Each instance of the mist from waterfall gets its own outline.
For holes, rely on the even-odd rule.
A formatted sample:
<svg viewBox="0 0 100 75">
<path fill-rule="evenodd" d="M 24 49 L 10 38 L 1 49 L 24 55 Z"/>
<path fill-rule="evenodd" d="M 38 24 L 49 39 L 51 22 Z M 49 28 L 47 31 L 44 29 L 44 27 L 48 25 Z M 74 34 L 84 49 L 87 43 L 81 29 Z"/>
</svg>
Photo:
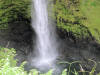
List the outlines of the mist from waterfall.
<svg viewBox="0 0 100 75">
<path fill-rule="evenodd" d="M 32 27 L 36 33 L 36 43 L 35 50 L 34 52 L 36 56 L 34 56 L 36 57 L 32 59 L 32 65 L 33 65 L 37 68 L 41 68 L 39 69 L 46 68 L 50 68 L 54 67 L 55 64 L 54 64 L 58 55 L 57 50 L 57 46 L 55 33 L 53 32 L 55 32 L 54 27 L 51 27 L 54 25 L 51 25 L 49 20 L 48 19 L 48 12 L 47 8 L 48 4 L 47 5 L 47 0 L 32 0 Z M 34 6 L 34 10 L 33 8 Z"/>
</svg>

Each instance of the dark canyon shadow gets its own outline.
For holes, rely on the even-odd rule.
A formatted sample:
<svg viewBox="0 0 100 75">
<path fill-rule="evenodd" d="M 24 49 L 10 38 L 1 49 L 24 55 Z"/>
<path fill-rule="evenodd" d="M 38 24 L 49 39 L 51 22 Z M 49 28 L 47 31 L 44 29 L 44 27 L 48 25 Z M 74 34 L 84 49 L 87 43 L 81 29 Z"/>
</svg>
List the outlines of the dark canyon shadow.
<svg viewBox="0 0 100 75">
<path fill-rule="evenodd" d="M 33 48 L 33 43 L 34 45 L 33 39 L 35 38 L 35 34 L 33 30 L 32 30 L 29 22 L 25 21 L 19 21 L 17 22 L 11 22 L 13 23 L 9 24 L 8 29 L 2 30 L 0 30 L 0 46 L 7 47 L 8 48 L 12 48 L 16 49 L 17 53 L 16 59 L 17 57 L 18 61 L 18 65 L 19 65 L 24 61 L 26 61 L 27 57 L 30 52 L 32 52 Z"/>
</svg>

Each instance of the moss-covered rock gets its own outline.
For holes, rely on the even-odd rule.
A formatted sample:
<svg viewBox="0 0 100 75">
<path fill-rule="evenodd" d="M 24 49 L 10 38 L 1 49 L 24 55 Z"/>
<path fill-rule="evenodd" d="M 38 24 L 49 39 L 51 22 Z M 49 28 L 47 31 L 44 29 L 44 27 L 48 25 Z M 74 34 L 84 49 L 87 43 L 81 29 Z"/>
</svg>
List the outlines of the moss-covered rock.
<svg viewBox="0 0 100 75">
<path fill-rule="evenodd" d="M 93 1 L 89 0 L 56 0 L 55 3 L 55 8 L 54 8 L 57 25 L 60 29 L 63 29 L 67 31 L 68 32 L 72 32 L 75 37 L 78 38 L 83 39 L 87 38 L 91 38 L 91 34 L 97 41 L 100 41 L 100 35 L 99 37 L 100 31 L 100 27 L 99 29 L 100 21 L 99 22 L 100 15 L 99 17 L 100 9 L 99 11 L 100 7 L 100 3 L 99 0 L 91 0 Z"/>
<path fill-rule="evenodd" d="M 74 36 L 76 36 L 78 38 L 85 38 L 90 37 L 90 33 L 87 27 L 83 25 L 81 21 L 84 20 L 85 20 L 85 18 L 81 12 L 80 11 L 80 0 L 56 0 L 55 5 L 55 10 L 54 8 L 55 12 L 57 25 L 58 27 L 67 31 L 68 32 L 72 32 Z"/>
</svg>

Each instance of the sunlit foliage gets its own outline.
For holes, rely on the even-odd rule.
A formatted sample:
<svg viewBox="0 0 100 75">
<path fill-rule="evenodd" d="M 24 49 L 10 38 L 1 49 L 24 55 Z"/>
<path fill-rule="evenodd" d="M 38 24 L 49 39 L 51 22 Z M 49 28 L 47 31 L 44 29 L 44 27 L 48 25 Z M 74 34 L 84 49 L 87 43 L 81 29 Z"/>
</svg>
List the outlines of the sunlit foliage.
<svg viewBox="0 0 100 75">
<path fill-rule="evenodd" d="M 92 34 L 96 39 L 96 40 L 100 42 L 100 1 L 98 0 L 80 0 L 81 2 L 80 1 L 81 9 L 81 14 L 82 12 L 85 17 L 86 15 L 86 20 L 84 21 L 83 22 L 84 25 L 87 26 Z"/>
<path fill-rule="evenodd" d="M 80 11 L 80 0 L 56 0 L 55 5 L 55 10 L 54 8 L 55 11 L 56 19 L 58 27 L 59 27 L 66 30 L 67 32 L 71 32 L 77 37 L 81 38 L 82 37 L 83 38 L 91 36 L 89 34 L 88 28 L 84 26 L 81 22 L 81 21 L 85 19 L 85 18 L 81 12 Z"/>
<path fill-rule="evenodd" d="M 55 12 L 57 25 L 58 27 L 63 29 L 67 31 L 67 32 L 71 32 L 77 37 L 82 38 L 91 37 L 91 35 L 96 38 L 97 41 L 100 41 L 100 20 L 99 22 L 100 18 L 100 14 L 99 16 L 100 10 L 99 11 L 100 7 L 100 1 L 98 0 L 56 0 L 55 3 L 55 10 L 54 8 Z"/>
</svg>

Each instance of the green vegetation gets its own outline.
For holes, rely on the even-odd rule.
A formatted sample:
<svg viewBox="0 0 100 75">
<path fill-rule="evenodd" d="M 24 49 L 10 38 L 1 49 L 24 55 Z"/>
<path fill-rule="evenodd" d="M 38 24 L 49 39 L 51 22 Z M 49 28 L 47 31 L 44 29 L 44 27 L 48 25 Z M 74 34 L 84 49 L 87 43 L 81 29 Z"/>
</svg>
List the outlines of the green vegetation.
<svg viewBox="0 0 100 75">
<path fill-rule="evenodd" d="M 100 10 L 99 11 L 100 7 L 100 1 L 98 0 L 56 0 L 55 5 L 55 12 L 57 24 L 58 27 L 67 31 L 68 32 L 72 32 L 76 37 L 82 39 L 80 38 L 84 39 L 83 38 L 91 37 L 90 34 L 92 34 L 92 36 L 96 38 L 97 41 L 100 41 L 100 20 L 99 22 L 100 18 L 100 14 L 99 16 Z"/>
<path fill-rule="evenodd" d="M 54 2 L 54 7 L 55 17 L 54 15 L 58 28 L 59 28 L 66 31 L 67 32 L 72 32 L 75 37 L 78 38 L 82 39 L 89 38 L 92 36 L 96 38 L 97 41 L 100 41 L 100 35 L 99 37 L 100 31 L 100 23 L 99 19 L 100 15 L 99 16 L 100 10 L 99 11 L 100 7 L 100 1 L 98 0 L 49 0 Z M 31 8 L 31 0 L 0 0 L 0 29 L 6 29 L 10 23 L 15 22 L 23 21 L 27 22 L 25 21 L 30 21 L 31 17 L 30 15 L 31 13 L 30 14 Z"/>
<path fill-rule="evenodd" d="M 1 46 L 0 51 L 0 75 L 52 75 L 52 74 L 54 70 L 50 70 L 50 71 L 44 74 L 40 74 L 40 72 L 34 69 L 28 72 L 24 70 L 24 66 L 25 62 L 23 63 L 18 67 L 17 64 L 17 60 L 14 59 L 15 55 L 16 57 L 16 53 L 15 49 L 2 48 Z M 94 62 L 95 65 L 94 66 L 91 70 L 90 72 L 89 72 L 84 70 L 80 64 L 80 71 L 76 71 L 74 67 L 74 71 L 71 70 L 71 68 L 72 64 L 76 63 L 80 63 L 77 61 L 71 63 L 67 62 L 62 62 L 58 64 L 69 64 L 70 66 L 66 69 L 63 71 L 62 70 L 62 75 L 70 75 L 71 72 L 73 75 L 79 75 L 81 71 L 82 75 L 86 75 L 87 72 L 90 74 L 88 75 L 95 75 L 94 73 L 97 65 L 95 61 L 91 60 L 90 61 Z M 97 75 L 100 75 L 100 73 L 98 74 Z"/>
<path fill-rule="evenodd" d="M 55 16 L 54 16 L 57 23 L 58 28 L 66 30 L 66 32 L 72 32 L 75 37 L 78 38 L 83 39 L 91 37 L 91 35 L 96 38 L 96 40 L 100 42 L 100 20 L 100 1 L 98 0 L 54 0 L 54 8 Z M 24 21 L 29 20 L 30 22 L 31 15 L 30 17 L 31 5 L 31 0 L 0 0 L 0 29 L 6 29 L 10 23 Z M 18 68 L 17 64 L 17 60 L 14 59 L 14 58 L 16 55 L 16 51 L 13 49 L 9 49 L 0 47 L 0 75 L 38 75 L 39 71 L 35 70 L 31 70 L 30 72 L 25 71 L 24 68 L 24 64 L 26 63 L 22 63 Z M 70 68 L 70 67 L 62 72 L 62 75 L 69 75 L 70 71 L 71 72 L 75 75 L 79 75 L 79 72 L 81 71 L 83 74 L 84 75 L 85 75 L 86 71 L 85 72 L 81 65 L 80 68 L 80 71 L 78 71 L 75 70 L 75 68 L 73 72 Z M 95 65 L 97 64 L 93 61 L 95 64 L 91 71 L 87 73 L 89 73 L 89 75 L 95 75 L 94 73 L 97 65 Z M 48 73 L 44 74 L 39 74 L 42 75 L 52 75 L 53 70 L 50 70 Z M 100 72 L 99 74 L 96 75 L 99 75 L 100 75 Z M 69 64 L 71 64 L 70 62 Z M 68 65 L 68 62 L 67 63 Z"/>
<path fill-rule="evenodd" d="M 54 8 L 56 17 L 58 27 L 64 29 L 68 32 L 72 32 L 77 38 L 85 38 L 90 36 L 88 29 L 88 28 L 83 25 L 81 21 L 85 19 L 85 18 L 81 12 L 80 9 L 80 0 L 56 0 L 55 5 L 55 10 Z"/>
<path fill-rule="evenodd" d="M 23 68 L 23 64 L 19 67 L 15 66 L 17 65 L 17 60 L 14 59 L 14 58 L 16 54 L 15 50 L 14 49 L 0 48 L 0 75 L 27 75 Z"/>
<path fill-rule="evenodd" d="M 84 21 L 83 22 L 84 25 L 89 28 L 89 29 L 92 34 L 96 39 L 97 40 L 100 42 L 100 14 L 99 16 L 100 12 L 100 1 L 98 0 L 83 0 L 85 1 L 81 0 L 80 5 L 81 3 L 81 10 L 84 16 L 86 16 L 86 20 Z"/>
<path fill-rule="evenodd" d="M 0 29 L 4 29 L 7 28 L 8 24 L 14 22 L 18 21 L 22 21 L 23 20 L 24 22 L 25 19 L 29 19 L 30 13 L 29 9 L 30 11 L 30 5 L 29 7 L 30 3 L 30 0 L 0 0 Z"/>
</svg>

